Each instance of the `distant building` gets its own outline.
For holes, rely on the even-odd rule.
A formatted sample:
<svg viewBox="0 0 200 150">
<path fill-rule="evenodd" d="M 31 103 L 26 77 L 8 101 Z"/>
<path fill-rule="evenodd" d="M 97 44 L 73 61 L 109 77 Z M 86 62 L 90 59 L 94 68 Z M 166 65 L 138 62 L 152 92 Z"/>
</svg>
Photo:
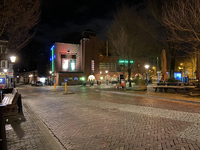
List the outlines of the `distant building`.
<svg viewBox="0 0 200 150">
<path fill-rule="evenodd" d="M 56 84 L 61 85 L 64 83 L 64 79 L 68 78 L 68 81 L 78 81 L 83 80 L 87 81 L 94 80 L 110 81 L 114 80 L 117 81 L 120 74 L 124 74 L 122 73 L 125 72 L 125 78 L 127 78 L 128 74 L 127 70 L 123 68 L 123 63 L 118 60 L 119 58 L 112 56 L 108 56 L 108 47 L 104 50 L 106 51 L 106 55 L 100 55 L 99 50 L 99 42 L 96 36 L 95 32 L 91 31 L 92 30 L 87 30 L 82 33 L 82 39 L 80 40 L 80 44 L 62 43 L 56 42 L 51 48 L 51 59 L 50 57 L 51 65 L 51 70 L 50 68 L 51 73 L 50 80 L 56 82 Z M 139 59 L 131 61 L 132 75 L 131 77 L 138 75 L 142 76 L 145 72 L 144 64 L 146 59 Z"/>
<path fill-rule="evenodd" d="M 0 88 L 4 88 L 11 87 L 11 83 L 13 83 L 12 78 L 13 80 L 13 64 L 10 63 L 10 60 L 9 55 L 7 51 L 7 45 L 8 41 L 0 40 L 0 57 L 1 55 L 0 64 Z"/>
</svg>

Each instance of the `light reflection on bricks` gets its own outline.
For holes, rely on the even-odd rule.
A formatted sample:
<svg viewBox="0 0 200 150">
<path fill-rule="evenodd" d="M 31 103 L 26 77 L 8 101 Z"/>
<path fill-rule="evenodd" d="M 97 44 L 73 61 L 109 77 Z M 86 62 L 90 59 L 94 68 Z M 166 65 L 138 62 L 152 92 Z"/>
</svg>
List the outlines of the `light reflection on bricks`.
<svg viewBox="0 0 200 150">
<path fill-rule="evenodd" d="M 174 149 L 172 150 L 200 149 L 200 145 L 197 139 L 188 139 L 188 137 L 192 136 L 190 132 L 185 132 L 189 129 L 194 126 L 195 122 L 199 122 L 199 114 L 192 112 L 191 108 L 197 108 L 195 104 L 188 104 L 190 111 L 184 111 L 183 107 L 179 111 L 180 102 L 167 102 L 157 100 L 159 104 L 156 106 L 157 102 L 153 103 L 156 107 L 150 104 L 152 98 L 136 97 L 132 97 L 124 95 L 118 95 L 107 93 L 103 93 L 92 91 L 85 90 L 85 94 L 78 93 L 71 95 L 64 96 L 58 92 L 56 95 L 49 93 L 44 96 L 42 95 L 37 95 L 37 99 L 30 96 L 23 99 L 42 119 L 48 126 L 55 135 L 68 150 L 96 149 L 108 149 L 113 150 L 118 149 L 141 150 Z M 160 106 L 161 102 L 167 108 L 171 105 L 175 105 L 170 109 L 164 109 Z M 180 134 L 185 133 L 185 138 Z M 146 100 L 146 104 L 142 102 Z M 199 134 L 200 130 L 196 133 Z"/>
<path fill-rule="evenodd" d="M 9 120 L 6 123 L 7 128 L 6 133 L 7 144 L 8 150 L 47 150 L 51 150 L 47 142 L 44 138 L 39 129 L 31 119 L 25 109 L 23 109 L 23 114 L 18 115 L 14 116 L 4 117 Z"/>
</svg>

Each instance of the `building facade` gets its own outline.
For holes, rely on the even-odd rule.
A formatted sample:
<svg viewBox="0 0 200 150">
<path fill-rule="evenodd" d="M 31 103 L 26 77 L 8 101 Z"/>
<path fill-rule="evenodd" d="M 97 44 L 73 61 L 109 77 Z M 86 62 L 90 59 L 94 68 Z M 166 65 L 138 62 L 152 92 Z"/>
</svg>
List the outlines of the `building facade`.
<svg viewBox="0 0 200 150">
<path fill-rule="evenodd" d="M 51 48 L 51 59 L 50 57 L 51 65 L 51 70 L 52 75 L 50 76 L 50 80 L 53 80 L 55 84 L 61 85 L 64 81 L 64 79 L 68 78 L 68 81 L 89 80 L 97 80 L 99 72 L 99 57 L 98 40 L 95 33 L 91 31 L 86 31 L 82 33 L 82 39 L 80 40 L 80 44 L 62 43 L 60 43 L 56 42 Z"/>
<path fill-rule="evenodd" d="M 108 43 L 106 44 L 107 46 L 105 49 L 107 55 L 100 55 L 99 50 L 99 42 L 97 38 L 95 33 L 91 31 L 86 31 L 82 33 L 82 39 L 80 40 L 80 44 L 65 43 L 61 43 L 57 42 L 51 47 L 51 59 L 50 57 L 51 64 L 51 68 L 50 70 L 51 74 L 49 79 L 58 85 L 63 85 L 65 78 L 68 82 L 73 81 L 77 82 L 82 80 L 87 81 L 95 80 L 108 81 L 118 81 L 121 74 L 124 74 L 126 80 L 128 77 L 127 64 L 126 60 L 119 60 L 120 57 L 108 56 Z M 136 76 L 145 77 L 146 72 L 154 69 L 150 68 L 147 71 L 144 66 L 147 60 L 143 58 L 138 58 L 131 61 L 131 78 L 134 78 Z"/>
</svg>

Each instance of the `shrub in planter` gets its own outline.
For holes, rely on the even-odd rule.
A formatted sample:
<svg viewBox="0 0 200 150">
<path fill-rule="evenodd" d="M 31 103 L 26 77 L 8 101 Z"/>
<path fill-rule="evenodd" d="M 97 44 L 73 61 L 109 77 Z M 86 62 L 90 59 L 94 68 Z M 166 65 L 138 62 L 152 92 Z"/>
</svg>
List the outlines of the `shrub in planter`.
<svg viewBox="0 0 200 150">
<path fill-rule="evenodd" d="M 139 83 L 139 76 L 138 76 L 134 79 L 133 80 L 133 81 L 135 84 L 136 85 L 140 84 Z"/>
</svg>

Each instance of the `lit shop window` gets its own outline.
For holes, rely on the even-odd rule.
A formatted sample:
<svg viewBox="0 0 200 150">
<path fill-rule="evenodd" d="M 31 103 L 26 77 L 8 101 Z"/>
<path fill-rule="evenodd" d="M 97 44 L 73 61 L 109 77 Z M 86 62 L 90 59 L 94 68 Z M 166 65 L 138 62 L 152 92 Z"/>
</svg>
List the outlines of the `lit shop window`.
<svg viewBox="0 0 200 150">
<path fill-rule="evenodd" d="M 69 66 L 68 62 L 68 59 L 64 59 L 63 57 L 62 62 L 62 70 L 67 71 L 68 69 L 68 64 Z"/>
<path fill-rule="evenodd" d="M 75 71 L 76 67 L 76 60 L 70 60 L 70 69 L 71 71 Z"/>
</svg>

